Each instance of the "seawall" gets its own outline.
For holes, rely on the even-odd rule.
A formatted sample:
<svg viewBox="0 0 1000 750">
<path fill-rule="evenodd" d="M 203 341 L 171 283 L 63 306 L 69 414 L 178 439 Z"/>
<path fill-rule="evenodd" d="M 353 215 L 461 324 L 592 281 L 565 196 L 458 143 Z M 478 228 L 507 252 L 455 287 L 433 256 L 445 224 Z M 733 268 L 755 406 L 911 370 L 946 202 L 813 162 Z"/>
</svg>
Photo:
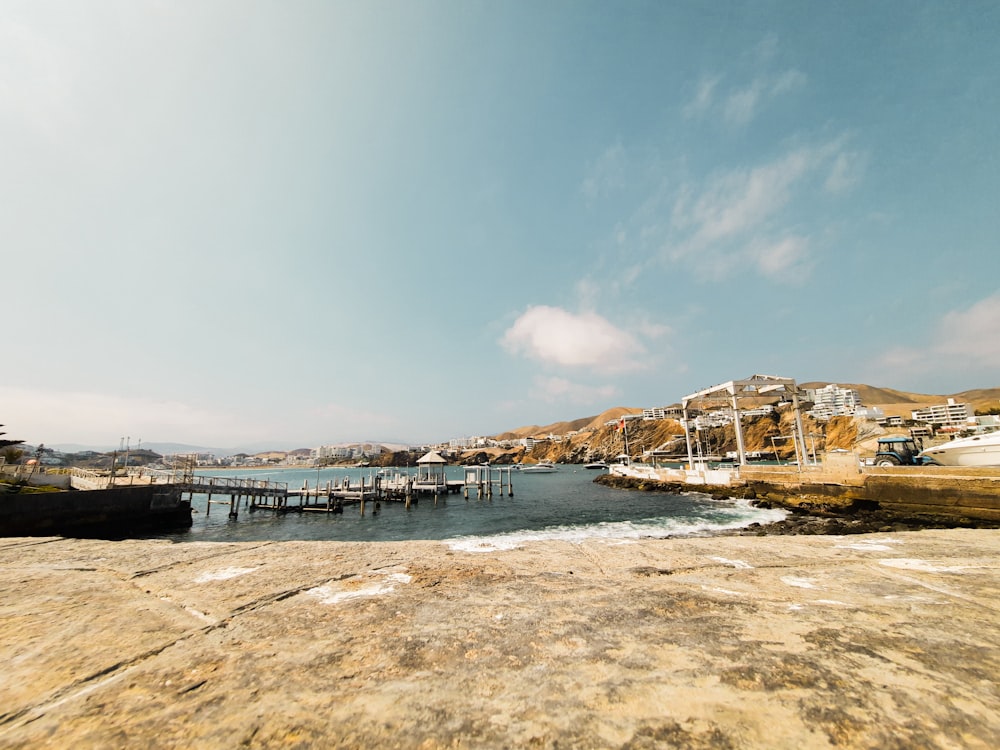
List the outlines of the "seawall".
<svg viewBox="0 0 1000 750">
<path fill-rule="evenodd" d="M 153 530 L 190 526 L 192 522 L 190 502 L 182 499 L 180 493 L 171 485 L 144 485 L 97 490 L 20 494 L 6 493 L 0 495 L 0 536 L 64 535 L 69 536 L 121 536 Z"/>
<path fill-rule="evenodd" d="M 878 467 L 860 466 L 854 454 L 829 454 L 820 465 L 806 467 L 757 465 L 699 471 L 642 467 L 613 467 L 614 474 L 599 479 L 610 484 L 674 491 L 701 491 L 762 499 L 785 506 L 834 505 L 871 504 L 884 511 L 909 516 L 920 516 L 1000 522 L 1000 467 L 971 468 L 930 466 L 912 467 Z"/>
</svg>

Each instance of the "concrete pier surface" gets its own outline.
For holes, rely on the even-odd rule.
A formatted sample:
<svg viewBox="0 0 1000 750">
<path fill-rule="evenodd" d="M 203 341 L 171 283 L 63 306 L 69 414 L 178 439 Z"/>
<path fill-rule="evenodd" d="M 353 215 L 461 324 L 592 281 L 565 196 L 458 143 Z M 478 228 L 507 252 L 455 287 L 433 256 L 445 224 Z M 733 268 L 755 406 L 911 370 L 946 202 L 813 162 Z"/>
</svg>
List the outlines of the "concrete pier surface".
<svg viewBox="0 0 1000 750">
<path fill-rule="evenodd" d="M 1000 748 L 1000 531 L 953 529 L 849 536 L 737 537 L 534 543 L 510 550 L 469 551 L 442 542 L 364 543 L 314 542 L 192 543 L 24 538 L 0 538 L 0 748 L 75 747 L 228 748 L 249 747 L 482 748 Z"/>
</svg>

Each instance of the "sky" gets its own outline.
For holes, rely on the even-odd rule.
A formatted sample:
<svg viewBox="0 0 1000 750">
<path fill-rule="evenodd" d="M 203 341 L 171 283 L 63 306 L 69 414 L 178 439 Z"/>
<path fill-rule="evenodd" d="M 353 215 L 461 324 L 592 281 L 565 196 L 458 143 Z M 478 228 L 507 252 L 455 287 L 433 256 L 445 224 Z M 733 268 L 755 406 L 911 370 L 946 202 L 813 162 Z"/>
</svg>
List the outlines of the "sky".
<svg viewBox="0 0 1000 750">
<path fill-rule="evenodd" d="M 5 323 L 0 365 L 0 430 L 31 443 L 118 446 L 121 440 L 283 449 L 366 440 L 420 444 L 594 415 L 614 406 L 664 406 L 711 385 L 758 374 L 945 394 L 1000 385 L 1000 5 L 993 1 L 775 2 L 456 0 L 330 1 L 0 0 L 0 299 Z"/>
</svg>

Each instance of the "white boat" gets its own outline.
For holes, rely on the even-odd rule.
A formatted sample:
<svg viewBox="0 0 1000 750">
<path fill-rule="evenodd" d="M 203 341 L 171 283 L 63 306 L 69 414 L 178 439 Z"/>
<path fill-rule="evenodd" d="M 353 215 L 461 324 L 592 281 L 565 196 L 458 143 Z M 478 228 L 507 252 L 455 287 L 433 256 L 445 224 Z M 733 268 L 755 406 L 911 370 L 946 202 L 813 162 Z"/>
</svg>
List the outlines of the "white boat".
<svg viewBox="0 0 1000 750">
<path fill-rule="evenodd" d="M 1000 466 L 1000 430 L 995 432 L 958 439 L 925 449 L 918 455 L 931 462 L 945 466 Z"/>
<path fill-rule="evenodd" d="M 539 463 L 528 465 L 522 465 L 520 471 L 523 473 L 550 473 L 558 471 L 556 467 L 552 462 L 537 462 Z"/>
<path fill-rule="evenodd" d="M 595 470 L 603 470 L 608 468 L 608 464 L 603 461 L 596 461 L 584 465 L 584 469 Z"/>
</svg>

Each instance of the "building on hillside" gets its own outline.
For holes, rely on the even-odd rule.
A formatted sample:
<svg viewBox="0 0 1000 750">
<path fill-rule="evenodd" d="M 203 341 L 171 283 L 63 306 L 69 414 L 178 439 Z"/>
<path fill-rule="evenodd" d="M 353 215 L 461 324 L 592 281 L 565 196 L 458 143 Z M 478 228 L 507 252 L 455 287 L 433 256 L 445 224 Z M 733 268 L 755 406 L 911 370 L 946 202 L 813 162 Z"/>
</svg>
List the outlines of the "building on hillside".
<svg viewBox="0 0 1000 750">
<path fill-rule="evenodd" d="M 858 408 L 863 406 L 859 393 L 856 389 L 842 388 L 836 384 L 829 384 L 819 389 L 805 389 L 805 398 L 814 404 L 813 408 L 808 412 L 814 419 L 824 421 L 833 416 L 853 416 Z"/>
<path fill-rule="evenodd" d="M 693 421 L 694 426 L 696 430 L 703 430 L 709 428 L 726 426 L 733 423 L 734 420 L 732 411 L 722 410 L 707 412 L 697 416 Z"/>
<path fill-rule="evenodd" d="M 947 404 L 935 405 L 917 410 L 912 412 L 912 420 L 947 428 L 958 428 L 965 427 L 969 419 L 973 417 L 973 411 L 968 403 L 956 403 L 953 398 L 949 398 Z"/>
<path fill-rule="evenodd" d="M 656 420 L 673 419 L 680 420 L 683 416 L 682 410 L 678 407 L 654 407 L 652 408 L 645 408 L 642 413 L 641 418 L 648 421 Z"/>
<path fill-rule="evenodd" d="M 886 420 L 886 416 L 883 410 L 877 407 L 868 407 L 860 406 L 855 408 L 854 414 L 853 416 L 862 418 L 881 423 Z"/>
<path fill-rule="evenodd" d="M 775 411 L 775 407 L 769 404 L 765 404 L 755 408 L 746 410 L 740 410 L 741 418 L 746 417 L 757 417 L 768 416 Z"/>
</svg>

